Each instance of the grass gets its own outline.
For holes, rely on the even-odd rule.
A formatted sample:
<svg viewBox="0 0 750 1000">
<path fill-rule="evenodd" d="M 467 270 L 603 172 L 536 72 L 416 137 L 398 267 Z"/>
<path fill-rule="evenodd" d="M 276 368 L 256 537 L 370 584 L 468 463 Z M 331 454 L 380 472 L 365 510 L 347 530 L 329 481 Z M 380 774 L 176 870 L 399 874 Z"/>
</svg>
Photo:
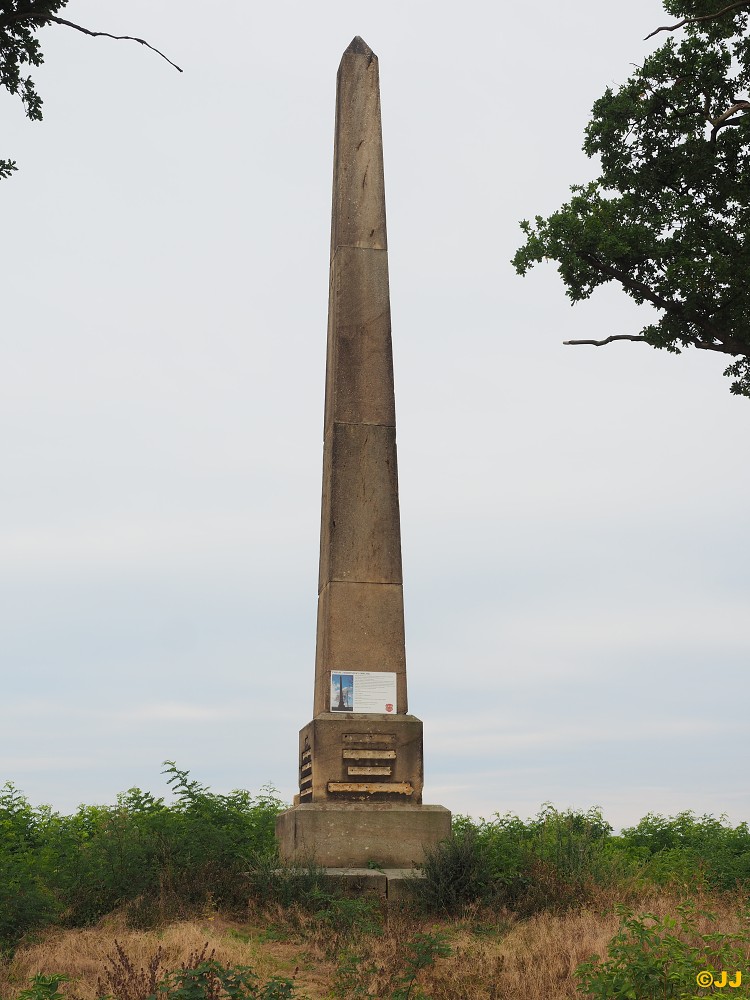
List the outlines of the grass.
<svg viewBox="0 0 750 1000">
<path fill-rule="evenodd" d="M 13 958 L 0 967 L 0 998 L 15 998 L 34 973 L 64 973 L 73 980 L 68 986 L 83 1000 L 97 1000 L 97 984 L 118 941 L 136 968 L 145 967 L 158 948 L 162 948 L 164 968 L 175 968 L 205 946 L 224 966 L 250 966 L 263 981 L 277 975 L 294 980 L 298 996 L 318 1000 L 338 996 L 392 997 L 404 972 L 406 944 L 417 935 L 444 935 L 451 952 L 418 972 L 416 983 L 426 996 L 436 1000 L 577 1000 L 575 968 L 593 954 L 603 955 L 618 926 L 618 916 L 608 904 L 604 909 L 586 907 L 559 912 L 540 912 L 525 920 L 508 911 L 474 907 L 453 918 L 430 919 L 407 911 L 385 912 L 378 932 L 353 933 L 332 948 L 337 930 L 304 910 L 279 906 L 253 912 L 242 922 L 216 913 L 150 930 L 129 929 L 122 913 L 109 916 L 90 929 L 51 929 L 20 945 Z M 702 931 L 732 933 L 742 928 L 743 921 L 729 897 L 713 894 L 701 897 L 700 904 L 716 912 L 717 921 L 699 920 Z M 676 911 L 682 896 L 663 891 L 641 896 L 634 908 L 660 915 Z M 342 985 L 341 969 L 348 965 L 355 970 Z M 269 926 L 284 933 L 268 936 Z"/>
</svg>

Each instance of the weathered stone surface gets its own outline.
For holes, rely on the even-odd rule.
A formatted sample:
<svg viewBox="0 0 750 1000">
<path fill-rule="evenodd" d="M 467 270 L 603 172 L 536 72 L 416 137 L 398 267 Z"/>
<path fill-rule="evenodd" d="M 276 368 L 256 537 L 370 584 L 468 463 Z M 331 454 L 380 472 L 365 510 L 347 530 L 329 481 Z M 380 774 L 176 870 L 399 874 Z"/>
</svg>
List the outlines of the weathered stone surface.
<svg viewBox="0 0 750 1000">
<path fill-rule="evenodd" d="M 329 794 L 345 798 L 353 798 L 357 800 L 373 801 L 380 796 L 384 798 L 413 797 L 414 788 L 409 782 L 400 782 L 348 781 L 346 782 L 328 782 L 327 787 Z"/>
<path fill-rule="evenodd" d="M 394 769 L 390 766 L 349 765 L 347 768 L 347 775 L 350 777 L 366 777 L 371 778 L 377 776 L 391 776 Z"/>
<path fill-rule="evenodd" d="M 383 251 L 370 251 L 354 247 L 339 247 L 331 266 L 331 284 L 329 294 L 329 323 L 324 433 L 328 434 L 332 421 L 381 424 L 395 427 L 395 412 L 387 254 Z"/>
<path fill-rule="evenodd" d="M 343 54 L 337 76 L 336 122 L 335 135 L 331 257 L 338 246 L 355 246 L 386 250 L 385 203 L 378 59 L 358 35 Z"/>
<path fill-rule="evenodd" d="M 386 897 L 389 904 L 407 903 L 412 898 L 416 881 L 425 877 L 422 871 L 414 869 L 383 869 L 382 871 L 386 878 Z"/>
<path fill-rule="evenodd" d="M 408 713 L 402 586 L 395 584 L 331 582 L 320 593 L 318 605 L 314 715 L 330 710 L 330 670 L 394 671 L 397 676 L 397 713 Z"/>
<path fill-rule="evenodd" d="M 359 868 L 329 867 L 324 869 L 324 877 L 329 891 L 351 897 L 370 896 L 378 897 L 389 904 L 397 904 L 408 902 L 413 894 L 415 884 L 425 877 L 423 870 L 411 868 Z"/>
<path fill-rule="evenodd" d="M 361 38 L 355 38 L 342 58 L 338 76 L 329 295 L 329 308 L 314 719 L 300 733 L 299 764 L 300 791 L 293 808 L 278 816 L 277 833 L 282 859 L 300 861 L 311 859 L 328 868 L 363 868 L 369 860 L 392 869 L 411 869 L 423 859 L 425 846 L 433 846 L 450 833 L 450 813 L 441 806 L 422 806 L 423 772 L 422 721 L 408 715 L 394 397 L 383 171 L 377 59 Z M 375 671 L 396 674 L 396 710 L 382 714 L 330 712 L 331 672 Z M 397 871 L 390 876 L 341 874 L 362 890 L 377 885 L 383 893 L 391 880 L 395 897 L 405 877 Z"/>
<path fill-rule="evenodd" d="M 363 868 L 340 868 L 326 868 L 325 877 L 329 890 L 351 896 L 372 895 L 387 898 L 388 881 L 387 876 L 379 870 Z"/>
<path fill-rule="evenodd" d="M 361 798 L 374 802 L 392 799 L 395 794 L 412 804 L 421 804 L 423 783 L 423 728 L 421 720 L 409 715 L 348 715 L 326 712 L 316 716 L 299 734 L 299 755 L 301 768 L 310 760 L 311 770 L 300 776 L 301 783 L 310 788 L 312 802 L 323 802 L 332 798 L 354 801 L 358 795 L 330 789 L 331 783 L 351 784 L 368 782 L 367 778 L 351 778 L 348 770 L 353 760 L 360 766 L 376 766 L 386 761 L 391 772 L 387 780 L 399 790 L 393 792 L 379 790 L 362 793 Z M 406 792 L 403 787 L 408 785 L 411 791 Z M 362 755 L 353 759 L 354 752 Z"/>
<path fill-rule="evenodd" d="M 276 830 L 281 857 L 287 861 L 303 861 L 313 856 L 317 862 L 325 867 L 351 868 L 366 867 L 369 861 L 386 868 L 413 868 L 424 860 L 425 848 L 434 846 L 450 834 L 450 812 L 443 807 L 430 805 L 414 806 L 410 805 L 313 803 L 300 805 L 278 815 Z"/>
<path fill-rule="evenodd" d="M 397 713 L 407 713 L 395 417 L 378 66 L 377 58 L 362 39 L 356 36 L 344 54 L 338 71 L 333 185 L 319 586 L 318 631 L 316 650 L 315 714 L 329 710 L 330 671 L 337 669 L 393 672 L 397 673 Z"/>
<path fill-rule="evenodd" d="M 365 424 L 333 423 L 324 451 L 324 485 L 322 505 L 319 592 L 331 581 L 402 584 L 402 575 L 395 433 L 395 427 Z"/>
<path fill-rule="evenodd" d="M 365 895 L 379 896 L 389 904 L 407 903 L 412 897 L 415 883 L 426 876 L 420 869 L 401 869 L 325 868 L 326 882 L 332 891 L 355 897 Z"/>
</svg>

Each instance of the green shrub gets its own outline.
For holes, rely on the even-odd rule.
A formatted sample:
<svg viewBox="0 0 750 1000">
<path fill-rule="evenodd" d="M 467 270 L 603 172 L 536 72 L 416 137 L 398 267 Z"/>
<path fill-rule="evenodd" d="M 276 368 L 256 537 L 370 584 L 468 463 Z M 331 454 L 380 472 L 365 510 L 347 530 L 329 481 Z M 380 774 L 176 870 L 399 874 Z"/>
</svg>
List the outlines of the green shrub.
<svg viewBox="0 0 750 1000">
<path fill-rule="evenodd" d="M 397 980 L 397 986 L 392 995 L 392 1000 L 417 1000 L 425 995 L 418 989 L 416 981 L 420 972 L 434 964 L 436 958 L 450 956 L 451 950 L 444 933 L 421 933 L 413 936 L 411 940 L 407 942 L 404 950 L 405 954 L 405 968 Z"/>
<path fill-rule="evenodd" d="M 601 889 L 615 889 L 624 895 L 648 885 L 675 885 L 682 889 L 702 887 L 724 890 L 750 887 L 750 832 L 745 822 L 733 828 L 724 819 L 707 816 L 697 818 L 689 811 L 670 818 L 648 815 L 636 826 L 615 837 L 599 809 L 558 811 L 547 803 L 535 818 L 524 821 L 511 813 L 475 823 L 463 815 L 455 818 L 452 837 L 429 855 L 424 868 L 429 884 L 419 896 L 430 898 L 436 909 L 452 909 L 472 899 L 501 902 L 523 913 L 590 902 Z"/>
<path fill-rule="evenodd" d="M 577 968 L 578 990 L 594 1000 L 685 1000 L 706 994 L 699 986 L 698 974 L 711 975 L 709 983 L 718 977 L 721 969 L 726 970 L 730 979 L 746 967 L 746 948 L 750 940 L 747 933 L 732 935 L 699 933 L 696 924 L 696 910 L 690 905 L 686 904 L 678 908 L 678 918 L 667 916 L 661 919 L 651 914 L 635 915 L 625 907 L 620 907 L 620 928 L 609 944 L 607 960 L 595 955 Z M 745 987 L 740 992 L 730 991 L 733 997 L 746 998 L 750 996 Z"/>
<path fill-rule="evenodd" d="M 65 995 L 59 992 L 58 987 L 60 984 L 69 981 L 69 977 L 64 975 L 58 974 L 47 976 L 41 974 L 37 974 L 30 980 L 31 984 L 30 988 L 23 991 L 18 995 L 17 1000 L 65 1000 Z"/>
<path fill-rule="evenodd" d="M 399 964 L 388 974 L 383 966 L 368 956 L 364 956 L 351 949 L 340 954 L 333 987 L 333 996 L 346 1000 L 386 995 L 382 988 L 383 975 L 388 975 L 392 989 L 388 994 L 390 1000 L 427 1000 L 417 984 L 419 973 L 432 966 L 438 957 L 447 957 L 451 952 L 445 933 L 417 933 L 407 940 L 399 950 Z"/>
<path fill-rule="evenodd" d="M 249 967 L 241 966 L 226 968 L 214 959 L 208 959 L 192 967 L 185 967 L 168 974 L 158 987 L 155 996 L 147 1000 L 218 1000 L 225 997 L 229 1000 L 292 1000 L 295 994 L 295 988 L 292 980 L 275 977 L 263 984 Z"/>
<path fill-rule="evenodd" d="M 332 897 L 327 885 L 325 870 L 319 865 L 311 861 L 305 864 L 282 863 L 276 854 L 257 854 L 250 858 L 249 868 L 244 871 L 248 892 L 253 901 L 261 905 L 272 903 L 287 907 L 296 904 L 307 910 L 315 911 L 325 906 Z"/>
<path fill-rule="evenodd" d="M 47 882 L 44 860 L 44 830 L 50 820 L 50 812 L 46 809 L 34 810 L 23 795 L 9 782 L 0 789 L 0 948 L 6 948 L 27 931 L 52 922 L 60 916 L 62 906 Z"/>
<path fill-rule="evenodd" d="M 645 874 L 650 880 L 662 884 L 669 882 L 690 883 L 700 879 L 710 888 L 726 890 L 750 883 L 750 830 L 746 821 L 733 828 L 724 816 L 718 818 L 707 815 L 698 817 L 688 810 L 673 817 L 664 817 L 648 813 L 637 826 L 623 830 L 621 841 L 624 848 L 640 851 L 645 863 Z"/>
<path fill-rule="evenodd" d="M 457 830 L 453 830 L 448 838 L 426 851 L 421 867 L 422 877 L 412 881 L 410 886 L 415 902 L 428 911 L 445 913 L 454 912 L 467 904 L 479 900 L 489 902 L 496 884 L 496 880 L 488 847 L 475 827 L 465 824 Z"/>
<path fill-rule="evenodd" d="M 558 811 L 547 803 L 536 817 L 525 822 L 512 813 L 475 823 L 463 816 L 456 818 L 451 837 L 429 853 L 423 866 L 425 877 L 422 886 L 415 887 L 417 898 L 432 909 L 450 911 L 470 901 L 502 903 L 524 912 L 553 907 L 565 907 L 587 901 L 599 887 L 616 884 L 630 877 L 637 867 L 624 854 L 611 850 L 611 827 L 596 808 L 586 812 Z"/>
<path fill-rule="evenodd" d="M 23 934 L 57 921 L 72 926 L 91 924 L 116 908 L 124 909 L 131 926 L 150 927 L 209 906 L 240 915 L 251 898 L 261 904 L 298 905 L 310 912 L 330 911 L 332 896 L 319 865 L 282 866 L 276 852 L 275 821 L 284 804 L 269 787 L 256 795 L 240 790 L 224 795 L 215 793 L 168 760 L 164 772 L 175 797 L 173 803 L 133 787 L 110 806 L 83 806 L 67 817 L 44 806 L 34 808 L 10 782 L 0 789 L 0 950 L 11 949 Z M 546 804 L 535 818 L 524 821 L 510 814 L 478 822 L 457 815 L 450 838 L 428 853 L 414 891 L 418 902 L 430 911 L 450 912 L 476 901 L 509 906 L 521 913 L 590 902 L 602 888 L 615 889 L 623 899 L 632 888 L 650 884 L 706 887 L 721 890 L 750 887 L 750 831 L 746 822 L 732 828 L 725 819 L 683 813 L 671 818 L 649 815 L 617 837 L 598 809 L 559 811 Z"/>
<path fill-rule="evenodd" d="M 366 896 L 351 898 L 330 898 L 325 905 L 316 912 L 316 923 L 323 932 L 325 940 L 324 950 L 328 956 L 332 957 L 350 949 L 354 943 L 364 935 L 380 935 L 382 928 L 382 913 L 379 901 Z"/>
<path fill-rule="evenodd" d="M 274 819 L 284 805 L 272 789 L 263 789 L 257 797 L 243 790 L 224 795 L 212 793 L 171 762 L 165 762 L 165 773 L 177 799 L 170 805 L 147 792 L 134 788 L 119 796 L 114 806 L 81 806 L 72 816 L 62 816 L 45 807 L 33 808 L 11 783 L 0 790 L 0 946 L 8 948 L 26 932 L 59 920 L 76 927 L 92 923 L 117 907 L 128 906 L 131 923 L 146 927 L 210 902 L 228 911 L 244 911 L 252 886 L 246 874 L 251 857 L 269 858 L 275 855 Z"/>
</svg>

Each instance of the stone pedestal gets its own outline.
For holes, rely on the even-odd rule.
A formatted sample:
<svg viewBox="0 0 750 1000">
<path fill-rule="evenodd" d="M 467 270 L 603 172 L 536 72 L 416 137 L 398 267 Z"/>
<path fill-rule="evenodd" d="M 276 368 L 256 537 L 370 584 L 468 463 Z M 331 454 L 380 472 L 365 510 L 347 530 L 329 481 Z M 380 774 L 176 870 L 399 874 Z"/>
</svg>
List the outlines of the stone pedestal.
<svg viewBox="0 0 750 1000">
<path fill-rule="evenodd" d="M 422 721 L 412 715 L 349 714 L 328 712 L 320 714 L 299 732 L 299 795 L 295 797 L 295 804 L 334 802 L 367 802 L 418 805 L 422 800 L 423 774 Z"/>
<path fill-rule="evenodd" d="M 281 860 L 302 863 L 311 859 L 327 868 L 365 868 L 370 861 L 387 869 L 411 869 L 422 863 L 426 847 L 433 847 L 450 834 L 451 814 L 446 808 L 436 805 L 412 805 L 368 802 L 339 804 L 328 802 L 317 804 L 300 804 L 280 814 L 277 819 L 276 832 Z"/>
</svg>

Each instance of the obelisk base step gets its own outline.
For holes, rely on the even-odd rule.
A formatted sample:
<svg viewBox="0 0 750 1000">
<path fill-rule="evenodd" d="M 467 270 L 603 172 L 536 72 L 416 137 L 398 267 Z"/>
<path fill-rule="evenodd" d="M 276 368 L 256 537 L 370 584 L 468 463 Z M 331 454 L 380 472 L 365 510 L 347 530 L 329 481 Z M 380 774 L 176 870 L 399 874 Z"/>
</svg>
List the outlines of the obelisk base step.
<svg viewBox="0 0 750 1000">
<path fill-rule="evenodd" d="M 443 806 L 378 803 L 356 803 L 342 804 L 326 802 L 297 805 L 279 815 L 276 822 L 276 834 L 281 860 L 300 863 L 312 861 L 326 868 L 366 868 L 369 861 L 387 869 L 411 869 L 423 861 L 426 850 L 449 836 L 451 827 L 451 812 Z"/>
<path fill-rule="evenodd" d="M 415 885 L 424 877 L 424 873 L 418 869 L 390 869 L 328 868 L 324 870 L 327 888 L 337 895 L 349 897 L 369 896 L 385 900 L 388 904 L 408 902 L 412 898 Z"/>
</svg>

